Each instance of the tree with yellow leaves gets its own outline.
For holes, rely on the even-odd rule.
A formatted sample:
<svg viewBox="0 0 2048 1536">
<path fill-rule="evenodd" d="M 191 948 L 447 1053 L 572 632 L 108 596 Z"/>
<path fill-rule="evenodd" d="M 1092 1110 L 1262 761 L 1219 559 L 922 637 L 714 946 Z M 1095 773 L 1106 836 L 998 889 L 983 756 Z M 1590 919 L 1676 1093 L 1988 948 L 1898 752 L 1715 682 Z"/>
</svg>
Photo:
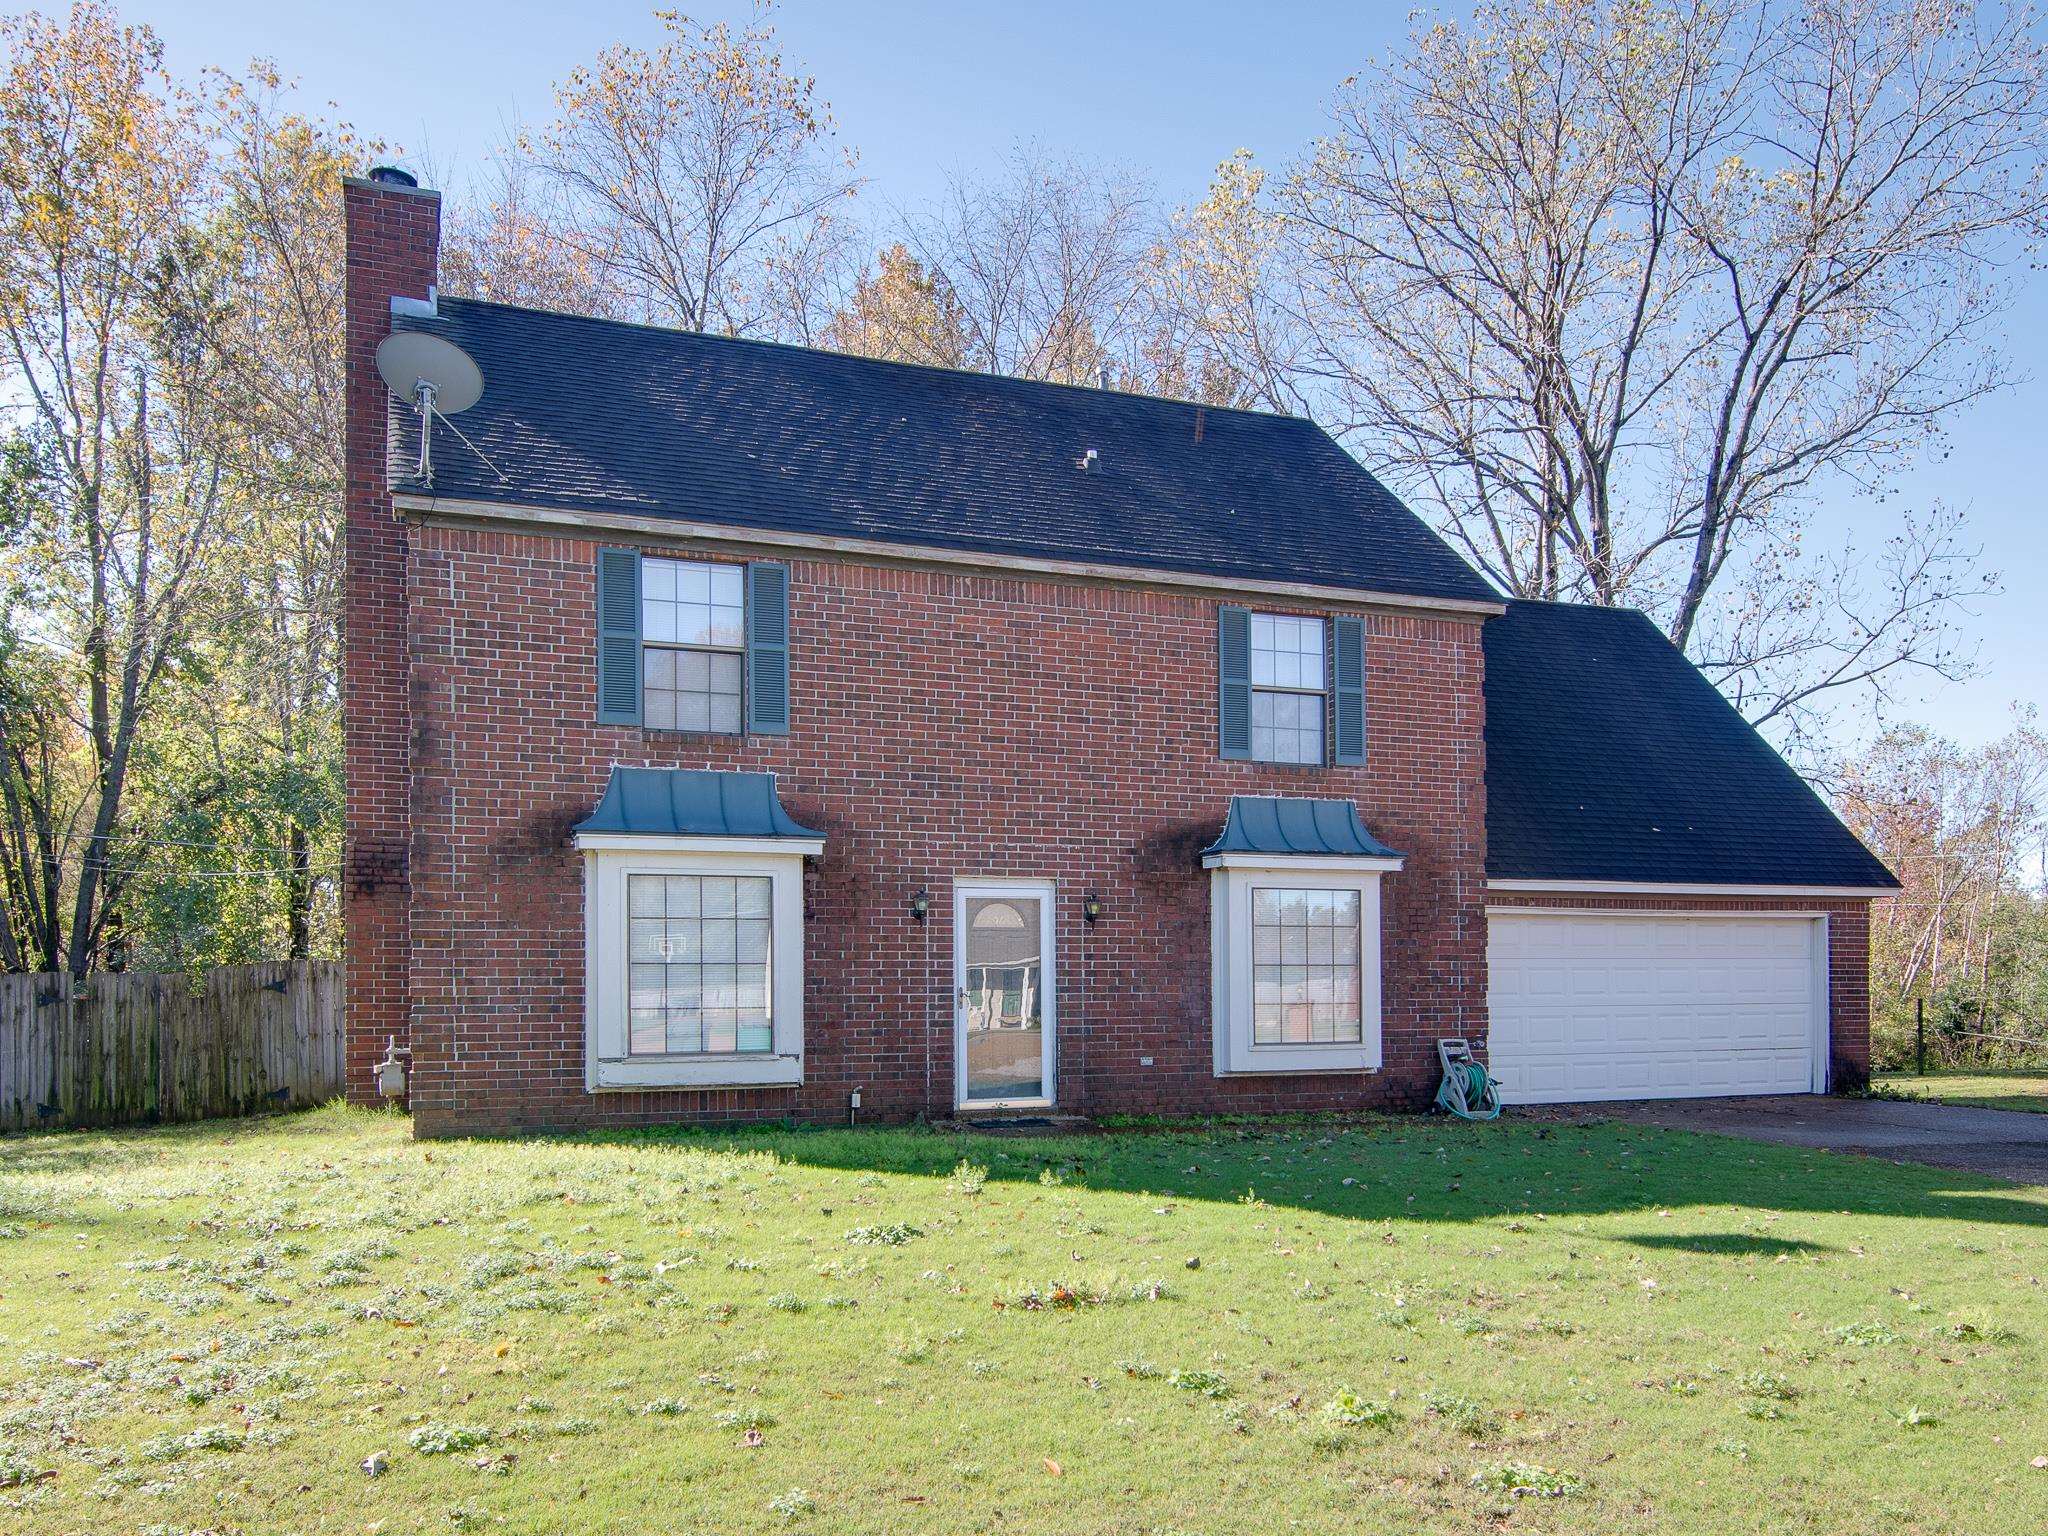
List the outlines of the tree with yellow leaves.
<svg viewBox="0 0 2048 1536">
<path fill-rule="evenodd" d="M 220 513 L 224 466 L 208 403 L 218 377 L 203 300 L 188 280 L 200 139 L 192 101 L 164 76 L 159 42 L 146 28 L 123 27 L 105 6 L 81 3 L 62 24 L 33 14 L 0 22 L 9 58 L 0 79 L 0 335 L 7 393 L 26 407 L 14 462 L 19 472 L 0 570 L 9 601 L 7 652 L 39 661 L 37 685 L 2 689 L 10 812 L 19 812 L 5 867 L 17 948 L 44 968 L 84 973 L 118 938 L 127 873 L 123 811 L 140 730 L 178 655 Z M 62 881 L 24 860 L 52 854 L 62 862 Z"/>
</svg>

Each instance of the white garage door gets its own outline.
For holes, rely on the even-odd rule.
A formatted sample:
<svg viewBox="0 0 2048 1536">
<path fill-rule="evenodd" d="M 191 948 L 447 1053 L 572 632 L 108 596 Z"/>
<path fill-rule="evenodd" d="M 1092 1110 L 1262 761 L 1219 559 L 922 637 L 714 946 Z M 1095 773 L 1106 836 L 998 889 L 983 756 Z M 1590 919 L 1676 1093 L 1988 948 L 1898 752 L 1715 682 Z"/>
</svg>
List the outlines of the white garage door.
<svg viewBox="0 0 2048 1536">
<path fill-rule="evenodd" d="M 1810 918 L 1508 912 L 1489 913 L 1490 1062 L 1508 1104 L 1805 1092 L 1824 1087 L 1817 1069 L 1823 1010 L 1817 921 Z"/>
</svg>

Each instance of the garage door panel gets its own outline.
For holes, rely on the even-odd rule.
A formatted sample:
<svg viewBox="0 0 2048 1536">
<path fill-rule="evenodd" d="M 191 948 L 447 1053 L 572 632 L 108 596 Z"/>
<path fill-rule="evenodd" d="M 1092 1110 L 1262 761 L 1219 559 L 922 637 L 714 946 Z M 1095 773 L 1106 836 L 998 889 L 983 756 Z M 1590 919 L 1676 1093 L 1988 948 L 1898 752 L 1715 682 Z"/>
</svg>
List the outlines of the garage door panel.
<svg viewBox="0 0 2048 1536">
<path fill-rule="evenodd" d="M 1808 918 L 1490 913 L 1490 1060 L 1508 1103 L 1799 1092 L 1814 1085 L 1816 924 Z"/>
</svg>

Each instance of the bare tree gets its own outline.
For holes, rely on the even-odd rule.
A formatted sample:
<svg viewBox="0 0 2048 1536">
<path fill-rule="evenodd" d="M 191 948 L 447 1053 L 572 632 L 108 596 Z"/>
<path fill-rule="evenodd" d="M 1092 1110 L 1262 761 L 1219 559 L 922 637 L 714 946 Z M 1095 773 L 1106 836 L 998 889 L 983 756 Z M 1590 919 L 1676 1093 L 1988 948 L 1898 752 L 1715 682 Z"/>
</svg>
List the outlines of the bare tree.
<svg viewBox="0 0 2048 1536">
<path fill-rule="evenodd" d="M 859 187 L 852 154 L 834 152 L 832 119 L 811 78 L 790 71 L 779 51 L 769 5 L 762 4 L 745 26 L 699 25 L 673 12 L 658 12 L 668 35 L 654 51 L 615 44 L 557 87 L 558 120 L 522 143 L 534 166 L 561 202 L 553 234 L 616 284 L 642 315 L 688 328 L 742 335 L 774 331 L 787 317 L 787 299 L 768 278 L 773 262 L 817 250 L 818 226 L 853 198 Z"/>
<path fill-rule="evenodd" d="M 573 241 L 564 235 L 570 221 L 557 193 L 513 146 L 494 154 L 485 178 L 464 197 L 450 199 L 445 208 L 439 270 L 441 287 L 453 295 L 533 308 L 622 319 L 629 310 L 625 294 L 606 277 L 607 265 L 587 234 Z"/>
<path fill-rule="evenodd" d="M 1284 215 L 1268 205 L 1265 172 L 1242 149 L 1220 164 L 1204 199 L 1171 215 L 1147 257 L 1148 333 L 1144 349 L 1156 393 L 1298 415 L 1310 414 L 1312 377 L 1307 361 L 1310 339 L 1301 321 L 1292 261 L 1292 232 Z"/>
<path fill-rule="evenodd" d="M 980 371 L 1071 383 L 1097 384 L 1105 371 L 1136 372 L 1146 305 L 1147 256 L 1151 242 L 1149 189 L 1131 174 L 1072 160 L 1055 160 L 1028 146 L 1015 151 L 997 176 L 979 180 L 956 175 L 935 208 L 907 219 L 902 242 L 930 280 L 943 288 L 964 332 L 964 365 Z"/>
<path fill-rule="evenodd" d="M 862 231 L 850 218 L 828 211 L 777 236 L 763 249 L 756 286 L 760 333 L 782 342 L 825 347 L 827 334 L 847 302 L 860 275 Z"/>
<path fill-rule="evenodd" d="M 1995 323 L 2006 301 L 1999 265 L 2042 223 L 2043 73 L 2028 18 L 1952 0 L 1848 0 L 1810 7 L 1746 0 L 1667 9 L 1633 0 L 1495 0 L 1464 26 L 1423 26 L 1402 56 L 1351 82 L 1338 99 L 1332 131 L 1265 205 L 1291 233 L 1271 302 L 1310 342 L 1281 361 L 1366 458 L 1432 510 L 1451 537 L 1510 592 L 1644 605 L 1760 718 L 1807 725 L 1832 687 L 1881 690 L 1916 668 L 1952 675 L 1965 663 L 1951 643 L 1954 605 L 1982 585 L 1954 518 L 1937 511 L 1904 528 L 1882 552 L 1809 553 L 1804 529 L 1816 489 L 1872 487 L 1923 449 L 1946 415 L 1999 384 Z M 1257 324 L 1224 308 L 1220 328 L 1255 388 L 1274 373 Z"/>
</svg>

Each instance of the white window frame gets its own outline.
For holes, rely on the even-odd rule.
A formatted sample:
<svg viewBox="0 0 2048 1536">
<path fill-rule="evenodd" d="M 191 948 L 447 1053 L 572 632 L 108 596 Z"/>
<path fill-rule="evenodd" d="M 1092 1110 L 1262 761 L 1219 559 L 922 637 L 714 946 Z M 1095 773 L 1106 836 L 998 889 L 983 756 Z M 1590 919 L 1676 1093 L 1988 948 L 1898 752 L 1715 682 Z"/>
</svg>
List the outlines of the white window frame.
<svg viewBox="0 0 2048 1536">
<path fill-rule="evenodd" d="M 740 660 L 739 725 L 733 732 L 710 728 L 701 730 L 675 725 L 644 728 L 678 734 L 741 737 L 747 735 L 747 706 L 748 688 L 747 647 L 749 596 L 746 566 L 728 561 L 705 560 L 683 554 L 642 554 L 639 589 L 641 606 L 640 707 L 643 727 L 647 711 L 647 653 L 658 649 L 674 653 L 695 652 L 710 656 L 736 656 Z M 737 570 L 740 582 L 740 641 L 734 645 L 654 640 L 647 637 L 647 569 L 654 562 L 678 569 L 700 568 L 709 573 Z"/>
<path fill-rule="evenodd" d="M 585 834 L 576 840 L 585 860 L 585 1066 L 588 1091 L 795 1086 L 803 1082 L 803 857 L 823 853 L 823 839 L 680 838 L 617 834 Z M 763 1053 L 635 1055 L 630 1052 L 628 936 L 626 889 L 627 876 L 683 874 L 767 877 L 771 882 L 770 1051 Z"/>
<path fill-rule="evenodd" d="M 1283 766 L 1308 767 L 1329 765 L 1332 756 L 1331 729 L 1332 667 L 1329 620 L 1322 616 L 1253 609 L 1248 614 L 1247 727 L 1252 737 L 1251 760 Z M 1256 679 L 1256 645 L 1249 640 L 1261 618 L 1269 622 L 1284 622 L 1315 630 L 1320 638 L 1321 683 L 1315 688 L 1274 683 L 1259 683 Z M 1319 755 L 1312 759 L 1261 757 L 1256 750 L 1257 701 L 1260 694 L 1316 698 L 1319 708 Z"/>
<path fill-rule="evenodd" d="M 1211 872 L 1212 944 L 1212 1024 L 1215 1076 L 1263 1074 L 1378 1071 L 1383 1061 L 1381 878 L 1402 868 L 1402 858 L 1346 858 L 1227 853 L 1208 855 L 1203 863 Z M 1252 914 L 1254 890 L 1264 888 L 1356 891 L 1360 916 L 1360 1041 L 1255 1045 L 1253 1038 Z"/>
</svg>

